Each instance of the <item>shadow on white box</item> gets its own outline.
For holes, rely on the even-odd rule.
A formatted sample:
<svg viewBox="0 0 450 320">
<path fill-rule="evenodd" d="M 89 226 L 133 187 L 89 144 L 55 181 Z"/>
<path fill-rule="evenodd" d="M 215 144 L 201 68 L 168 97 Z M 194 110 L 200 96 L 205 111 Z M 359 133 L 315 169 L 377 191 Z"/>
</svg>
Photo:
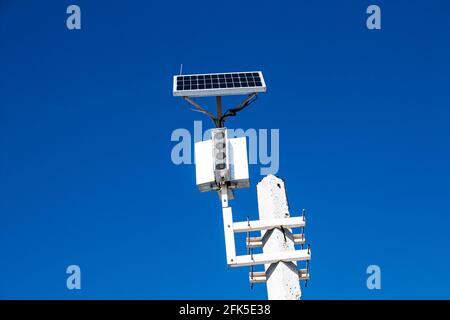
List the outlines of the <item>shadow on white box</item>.
<svg viewBox="0 0 450 320">
<path fill-rule="evenodd" d="M 239 188 L 245 188 L 249 187 L 249 178 L 246 137 L 240 137 L 238 138 L 227 139 L 227 144 L 229 161 L 230 175 L 230 183 L 229 187 L 234 189 Z M 214 191 L 219 189 L 215 181 L 213 158 L 213 151 L 212 140 L 207 140 L 195 143 L 196 184 L 201 192 Z"/>
</svg>

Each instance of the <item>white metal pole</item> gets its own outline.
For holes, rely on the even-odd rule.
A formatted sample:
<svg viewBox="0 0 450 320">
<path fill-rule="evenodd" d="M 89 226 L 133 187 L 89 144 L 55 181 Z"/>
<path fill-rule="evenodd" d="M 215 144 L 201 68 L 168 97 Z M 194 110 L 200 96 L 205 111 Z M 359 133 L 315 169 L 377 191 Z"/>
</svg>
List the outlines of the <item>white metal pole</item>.
<svg viewBox="0 0 450 320">
<path fill-rule="evenodd" d="M 268 300 L 299 300 L 301 296 L 301 291 L 299 281 L 299 276 L 296 262 L 285 262 L 281 261 L 279 262 L 265 265 L 267 283 Z M 258 202 L 259 217 L 261 221 L 273 219 L 284 218 L 290 217 L 284 181 L 272 175 L 268 175 L 259 182 L 257 186 Z M 290 229 L 286 228 L 276 228 L 271 230 L 261 232 L 264 253 L 274 253 L 295 250 L 294 243 L 294 238 Z"/>
<path fill-rule="evenodd" d="M 234 236 L 233 225 L 232 208 L 228 204 L 228 188 L 224 184 L 219 190 L 222 208 L 224 231 L 226 251 L 227 260 L 227 264 L 232 264 L 236 263 L 236 259 L 235 240 Z"/>
</svg>

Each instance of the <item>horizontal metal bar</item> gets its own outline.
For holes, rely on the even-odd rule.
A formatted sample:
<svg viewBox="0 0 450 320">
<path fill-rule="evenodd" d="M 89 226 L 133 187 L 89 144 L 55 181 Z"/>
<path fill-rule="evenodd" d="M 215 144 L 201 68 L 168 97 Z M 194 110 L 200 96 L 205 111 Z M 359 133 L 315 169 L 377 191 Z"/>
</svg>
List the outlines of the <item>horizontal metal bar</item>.
<svg viewBox="0 0 450 320">
<path fill-rule="evenodd" d="M 289 218 L 270 219 L 264 220 L 257 220 L 238 222 L 233 223 L 233 229 L 235 233 L 243 232 L 247 232 L 271 229 L 278 227 L 292 228 L 297 227 L 305 227 L 305 221 L 304 217 L 291 217 Z"/>
<path fill-rule="evenodd" d="M 266 272 L 264 271 L 257 272 L 259 271 L 255 272 L 249 272 L 249 276 L 258 277 L 266 277 Z"/>
<path fill-rule="evenodd" d="M 262 237 L 247 237 L 246 240 L 246 244 L 247 248 L 255 248 L 262 247 L 263 245 L 262 241 Z M 305 244 L 306 242 L 305 238 L 303 234 L 293 234 L 294 240 L 294 244 L 297 245 L 301 244 Z"/>
<path fill-rule="evenodd" d="M 235 267 L 256 265 L 265 264 L 275 263 L 281 261 L 286 261 L 284 262 L 293 261 L 301 261 L 310 260 L 311 255 L 308 249 L 301 250 L 296 250 L 286 251 L 271 253 L 262 253 L 250 255 L 246 255 L 236 256 L 236 262 L 228 265 L 231 267 Z"/>
<path fill-rule="evenodd" d="M 249 278 L 250 283 L 265 283 L 267 280 L 265 276 L 263 277 L 255 277 L 254 275 L 253 279 L 250 275 Z"/>
<path fill-rule="evenodd" d="M 252 272 L 254 273 L 249 272 L 249 279 L 250 283 L 263 283 L 267 281 L 266 273 L 264 271 L 262 272 Z M 298 270 L 299 279 L 300 281 L 304 281 L 309 280 L 310 276 L 307 269 L 302 269 Z"/>
</svg>

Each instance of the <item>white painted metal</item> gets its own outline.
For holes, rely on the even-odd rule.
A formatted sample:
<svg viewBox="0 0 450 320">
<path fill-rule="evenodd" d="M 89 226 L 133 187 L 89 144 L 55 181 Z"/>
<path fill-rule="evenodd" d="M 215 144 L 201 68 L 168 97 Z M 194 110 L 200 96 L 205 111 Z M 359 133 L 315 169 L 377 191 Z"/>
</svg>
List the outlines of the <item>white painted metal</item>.
<svg viewBox="0 0 450 320">
<path fill-rule="evenodd" d="M 295 250 L 295 244 L 305 244 L 304 234 L 292 234 L 291 228 L 305 227 L 305 217 L 289 217 L 284 182 L 271 175 L 262 180 L 258 185 L 258 205 L 261 220 L 233 223 L 232 210 L 228 205 L 228 188 L 223 184 L 219 192 L 222 205 L 223 218 L 227 264 L 231 267 L 236 267 L 260 265 L 265 265 L 265 272 L 259 272 L 253 273 L 252 283 L 267 282 L 268 299 L 291 300 L 299 300 L 301 295 L 299 280 L 309 280 L 308 269 L 297 270 L 297 261 L 307 261 L 311 259 L 310 249 Z M 234 233 L 261 230 L 261 237 L 247 237 L 247 245 L 254 247 L 263 247 L 263 253 L 236 256 L 236 250 Z"/>
<path fill-rule="evenodd" d="M 245 137 L 228 139 L 228 146 L 227 144 L 230 170 L 230 188 L 242 188 L 249 187 L 249 178 L 247 152 L 247 146 Z M 205 192 L 207 191 L 218 190 L 219 188 L 215 180 L 213 156 L 212 140 L 207 140 L 195 143 L 195 148 L 196 178 L 196 183 L 200 191 Z"/>
<path fill-rule="evenodd" d="M 216 187 L 213 162 L 212 149 L 212 140 L 206 140 L 199 142 L 195 143 L 195 148 L 194 152 L 195 156 L 196 182 L 197 186 L 202 192 L 214 190 L 212 189 Z"/>
<path fill-rule="evenodd" d="M 305 227 L 305 221 L 303 217 L 291 217 L 289 218 L 284 218 L 257 220 L 248 221 L 242 222 L 235 222 L 233 225 L 234 232 L 238 233 L 241 232 L 247 232 L 264 230 L 271 229 L 278 227 L 290 228 L 299 227 Z"/>
<path fill-rule="evenodd" d="M 232 211 L 231 207 L 224 207 L 222 208 L 223 218 L 224 231 L 225 241 L 226 254 L 227 260 L 227 264 L 230 265 L 236 262 L 236 257 L 235 242 L 234 233 L 232 229 Z"/>
<path fill-rule="evenodd" d="M 262 86 L 258 87 L 234 88 L 224 88 L 193 90 L 187 90 L 177 91 L 177 79 L 178 75 L 173 77 L 173 96 L 192 97 L 218 96 L 237 95 L 242 95 L 260 92 L 266 92 L 266 84 L 263 76 L 261 71 L 249 71 L 254 72 L 259 74 L 261 80 Z M 191 76 L 206 75 L 204 74 L 192 74 L 188 75 L 182 75 L 185 76 Z M 228 73 L 212 73 L 209 75 L 220 74 L 226 74 Z M 237 73 L 241 73 L 243 72 L 230 72 L 227 74 Z M 245 73 L 249 72 L 244 72 Z"/>
<path fill-rule="evenodd" d="M 228 188 L 224 185 L 223 185 L 219 192 L 220 192 L 220 196 L 222 208 L 224 208 L 228 207 L 229 193 L 229 192 Z"/>
<path fill-rule="evenodd" d="M 250 255 L 246 255 L 236 256 L 236 261 L 234 264 L 230 264 L 230 267 L 236 267 L 256 265 L 276 263 L 280 262 L 285 263 L 283 262 L 303 261 L 310 260 L 310 255 L 307 249 L 299 250 L 285 251 L 269 253 L 262 253 Z"/>
<path fill-rule="evenodd" d="M 230 164 L 231 186 L 233 188 L 248 188 L 250 184 L 249 183 L 249 172 L 248 168 L 247 147 L 246 137 L 240 137 L 236 138 L 228 139 L 229 158 Z"/>
<path fill-rule="evenodd" d="M 267 291 L 269 300 L 298 300 L 301 296 L 301 291 L 300 287 L 296 261 L 301 259 L 278 259 L 280 262 L 270 265 L 273 261 L 268 262 L 265 266 L 265 270 L 267 275 Z M 284 181 L 272 175 L 267 175 L 257 186 L 259 217 L 261 221 L 286 218 L 290 217 Z M 263 240 L 263 251 L 265 255 L 280 255 L 293 256 L 302 255 L 305 260 L 310 260 L 310 255 L 308 250 L 301 250 L 295 251 L 294 241 L 291 233 L 284 232 L 279 228 L 266 231 L 261 231 L 261 236 Z M 302 222 L 304 226 L 304 219 L 302 218 Z"/>
</svg>

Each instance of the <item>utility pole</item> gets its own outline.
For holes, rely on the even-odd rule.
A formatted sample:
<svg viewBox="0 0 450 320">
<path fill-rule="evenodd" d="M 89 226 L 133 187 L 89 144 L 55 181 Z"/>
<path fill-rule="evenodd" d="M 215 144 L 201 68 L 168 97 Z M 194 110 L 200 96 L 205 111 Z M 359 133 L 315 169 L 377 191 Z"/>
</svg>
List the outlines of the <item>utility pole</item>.
<svg viewBox="0 0 450 320">
<path fill-rule="evenodd" d="M 267 291 L 269 300 L 299 300 L 301 296 L 301 290 L 299 282 L 299 273 L 296 261 L 288 262 L 280 261 L 275 263 L 265 264 L 265 268 Z M 272 175 L 268 175 L 257 184 L 259 220 L 266 220 L 290 217 L 284 181 Z M 280 227 L 261 232 L 262 244 L 264 253 L 272 253 L 295 250 L 294 241 L 294 236 L 291 229 Z"/>
<path fill-rule="evenodd" d="M 195 108 L 191 110 L 205 114 L 213 121 L 215 128 L 211 130 L 211 139 L 195 142 L 196 184 L 201 192 L 213 191 L 218 193 L 222 209 L 227 266 L 232 267 L 250 267 L 249 278 L 250 283 L 267 283 L 268 299 L 273 300 L 297 300 L 301 298 L 300 281 L 307 281 L 309 277 L 309 261 L 311 257 L 310 248 L 304 249 L 305 239 L 304 233 L 305 223 L 304 210 L 301 216 L 290 217 L 284 181 L 272 175 L 267 176 L 257 185 L 259 216 L 259 220 L 233 221 L 232 209 L 228 202 L 234 198 L 233 190 L 249 187 L 249 176 L 246 137 L 230 138 L 224 122 L 254 102 L 258 93 L 267 91 L 262 72 L 251 72 L 184 75 L 174 76 L 173 83 L 173 95 L 182 97 Z M 247 95 L 240 104 L 223 112 L 222 107 L 222 95 Z M 192 99 L 193 97 L 216 97 L 216 116 Z M 246 242 L 248 254 L 238 255 L 236 251 L 235 233 L 247 233 Z M 297 269 L 297 262 L 306 261 L 306 269 Z M 264 271 L 254 272 L 254 266 L 264 265 Z M 292 232 L 292 228 L 300 228 L 302 232 L 296 234 Z M 255 232 L 261 235 L 254 237 L 249 236 Z M 296 250 L 295 245 L 301 245 L 301 249 Z M 263 253 L 254 253 L 254 249 L 261 251 Z"/>
</svg>

